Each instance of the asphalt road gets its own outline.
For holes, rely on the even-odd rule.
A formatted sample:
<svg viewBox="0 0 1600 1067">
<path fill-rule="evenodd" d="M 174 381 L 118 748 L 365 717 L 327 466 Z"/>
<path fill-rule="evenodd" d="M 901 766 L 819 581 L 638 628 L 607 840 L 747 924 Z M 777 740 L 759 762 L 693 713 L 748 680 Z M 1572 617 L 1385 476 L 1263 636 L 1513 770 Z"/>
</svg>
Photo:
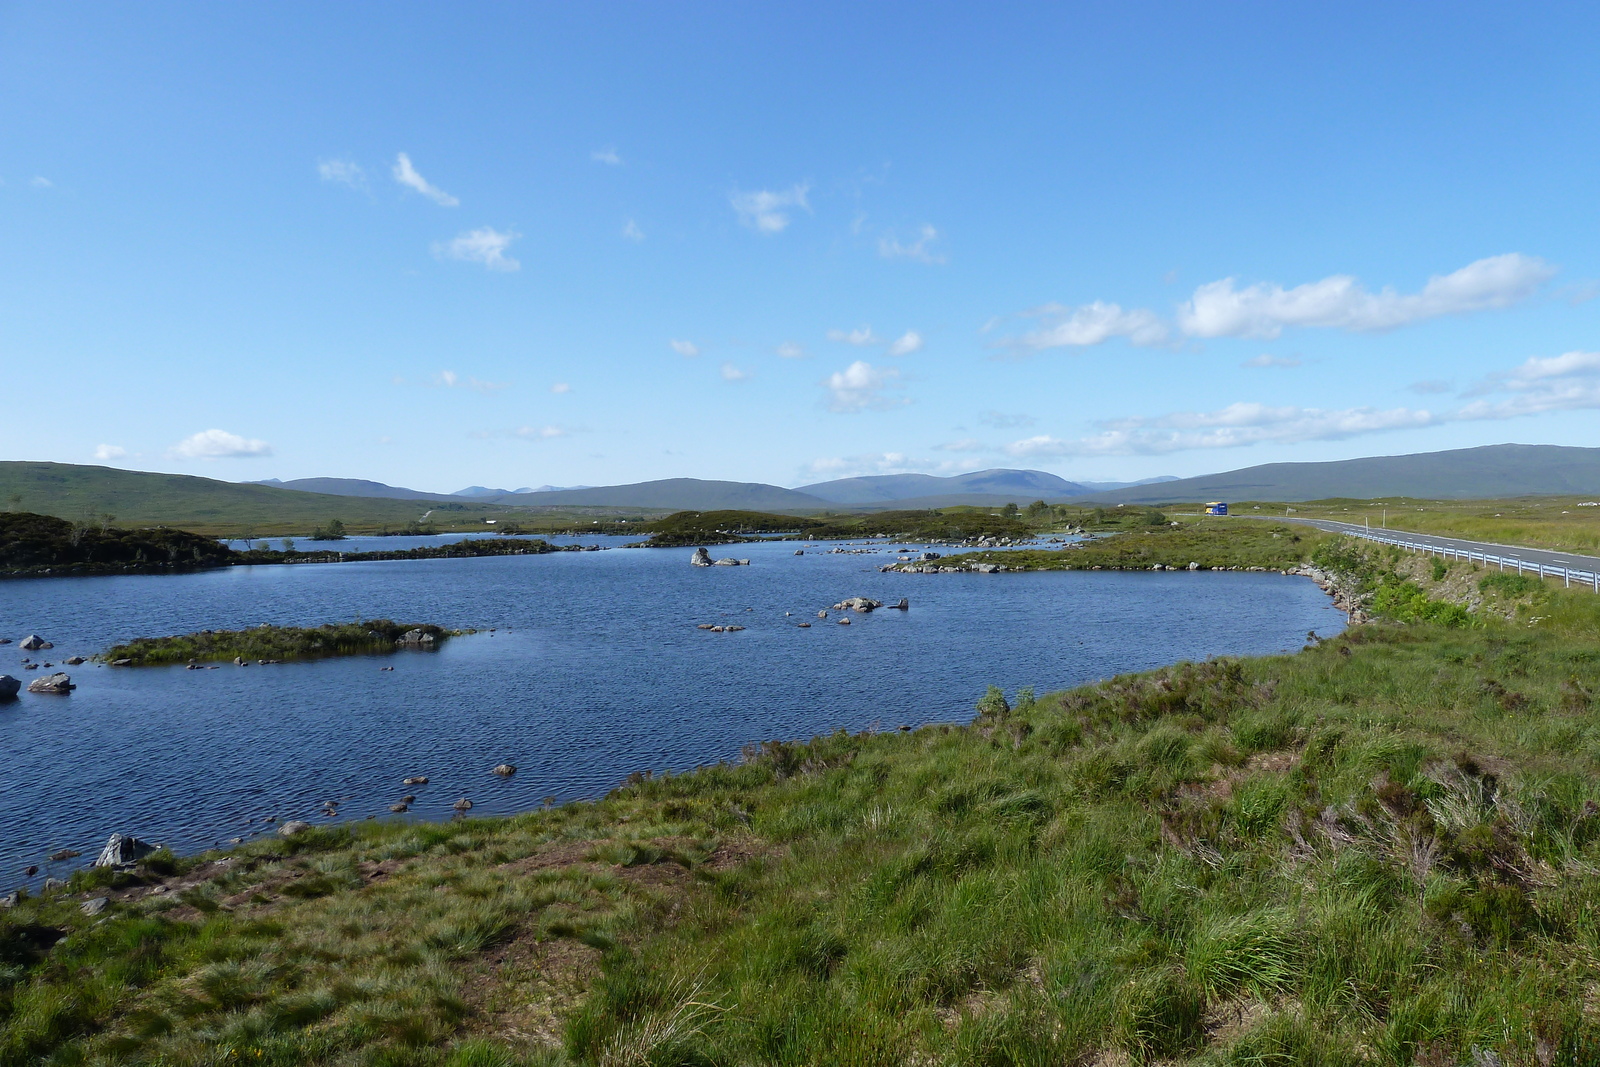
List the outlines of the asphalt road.
<svg viewBox="0 0 1600 1067">
<path fill-rule="evenodd" d="M 1572 581 L 1577 581 L 1581 573 L 1586 584 L 1600 572 L 1600 557 L 1523 547 L 1465 540 L 1393 529 L 1368 528 L 1363 525 L 1318 519 L 1288 517 L 1275 517 L 1276 521 L 1297 522 L 1329 532 L 1351 534 L 1358 536 L 1400 540 L 1449 552 L 1469 553 L 1501 557 L 1509 562 L 1520 560 L 1526 565 L 1571 571 Z"/>
</svg>

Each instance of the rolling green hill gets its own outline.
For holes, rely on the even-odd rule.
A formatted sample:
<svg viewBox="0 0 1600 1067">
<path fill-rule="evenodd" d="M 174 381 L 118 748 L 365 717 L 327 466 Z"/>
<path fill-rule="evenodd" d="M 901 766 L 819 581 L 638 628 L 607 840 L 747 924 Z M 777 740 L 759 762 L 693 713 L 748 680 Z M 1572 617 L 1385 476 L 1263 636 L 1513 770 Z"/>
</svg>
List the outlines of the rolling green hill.
<svg viewBox="0 0 1600 1067">
<path fill-rule="evenodd" d="M 1600 448 L 1506 444 L 1428 453 L 1327 462 L 1266 464 L 1222 473 L 1129 488 L 1084 498 L 1087 502 L 1160 503 L 1210 500 L 1303 501 L 1339 498 L 1360 499 L 1400 496 L 1422 499 L 1492 499 L 1536 495 L 1600 494 Z"/>
<path fill-rule="evenodd" d="M 430 508 L 427 502 L 325 495 L 182 475 L 129 471 L 105 467 L 43 462 L 0 461 L 0 508 L 51 515 L 74 521 L 100 521 L 109 513 L 120 526 L 166 525 L 221 536 L 302 536 L 333 518 L 340 518 L 353 532 L 389 527 L 398 530 L 417 520 Z M 475 527 L 482 527 L 482 517 L 503 514 L 508 509 L 467 504 L 461 512 L 435 512 L 429 519 L 444 529 L 471 519 Z"/>
</svg>

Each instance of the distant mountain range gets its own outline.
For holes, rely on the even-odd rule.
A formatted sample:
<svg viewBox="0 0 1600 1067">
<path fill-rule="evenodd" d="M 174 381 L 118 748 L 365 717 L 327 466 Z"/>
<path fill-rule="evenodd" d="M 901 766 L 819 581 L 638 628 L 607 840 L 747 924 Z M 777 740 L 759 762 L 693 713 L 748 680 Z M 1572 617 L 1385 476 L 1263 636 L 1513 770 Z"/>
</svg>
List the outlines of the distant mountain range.
<svg viewBox="0 0 1600 1067">
<path fill-rule="evenodd" d="M 766 484 L 678 478 L 604 487 L 545 487 L 509 491 L 473 486 L 453 494 L 431 494 L 355 479 L 317 478 L 259 484 L 323 494 L 443 501 L 464 499 L 501 506 L 585 506 L 712 510 L 818 511 L 833 507 L 868 510 L 1023 504 L 1039 498 L 1051 502 L 1158 503 L 1221 500 L 1301 501 L 1334 498 L 1372 499 L 1387 496 L 1445 499 L 1600 493 L 1600 448 L 1507 444 L 1429 453 L 1323 462 L 1268 464 L 1186 479 L 1166 477 L 1131 483 L 1070 481 L 1049 473 L 1033 470 L 993 469 L 946 477 L 917 474 L 869 476 L 817 482 L 791 489 Z"/>
<path fill-rule="evenodd" d="M 1600 495 L 1600 448 L 1536 445 L 1503 444 L 1428 453 L 1322 462 L 1265 464 L 1222 473 L 1092 494 L 1090 501 L 1113 503 L 1151 503 L 1255 500 L 1288 502 L 1342 498 L 1370 500 L 1387 496 L 1426 499 L 1481 499 L 1536 495 Z"/>
<path fill-rule="evenodd" d="M 504 505 L 658 507 L 681 509 L 723 509 L 816 510 L 833 504 L 857 508 L 899 507 L 922 508 L 961 505 L 987 506 L 1040 499 L 1055 501 L 1152 482 L 1072 482 L 1042 471 L 994 469 L 947 477 L 914 474 L 871 476 L 827 481 L 792 489 L 759 483 L 672 479 L 605 487 L 547 485 L 507 490 L 474 485 L 450 494 L 433 494 L 361 479 L 309 478 L 284 481 L 270 479 L 249 483 L 322 494 L 441 501 L 452 497 Z"/>
</svg>

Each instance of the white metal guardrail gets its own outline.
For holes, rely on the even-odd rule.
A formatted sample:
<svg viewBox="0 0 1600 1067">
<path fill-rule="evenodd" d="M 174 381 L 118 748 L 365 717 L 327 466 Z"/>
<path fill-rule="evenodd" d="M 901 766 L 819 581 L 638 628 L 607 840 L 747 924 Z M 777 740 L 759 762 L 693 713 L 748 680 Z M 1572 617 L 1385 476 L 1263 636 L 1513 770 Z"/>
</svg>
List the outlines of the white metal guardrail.
<svg viewBox="0 0 1600 1067">
<path fill-rule="evenodd" d="M 1446 558 L 1482 563 L 1486 566 L 1496 566 L 1503 571 L 1513 566 L 1519 575 L 1526 573 L 1536 573 L 1540 578 L 1561 577 L 1567 587 L 1587 585 L 1600 594 L 1600 572 L 1579 570 L 1507 556 L 1448 545 L 1434 545 L 1355 527 L 1342 531 L 1358 537 Z"/>
</svg>

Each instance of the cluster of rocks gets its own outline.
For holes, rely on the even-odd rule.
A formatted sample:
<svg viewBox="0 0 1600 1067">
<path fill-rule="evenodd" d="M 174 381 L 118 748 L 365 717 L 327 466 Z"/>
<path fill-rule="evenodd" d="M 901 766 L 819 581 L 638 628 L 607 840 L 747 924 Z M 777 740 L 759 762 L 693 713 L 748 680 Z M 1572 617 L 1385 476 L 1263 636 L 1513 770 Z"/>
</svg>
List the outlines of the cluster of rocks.
<svg viewBox="0 0 1600 1067">
<path fill-rule="evenodd" d="M 434 635 L 419 628 L 414 628 L 407 631 L 397 638 L 395 643 L 397 647 L 427 649 L 433 648 L 437 643 Z"/>
<path fill-rule="evenodd" d="M 747 628 L 743 626 L 734 624 L 717 624 L 704 623 L 696 625 L 698 629 L 716 633 L 737 632 Z"/>
<path fill-rule="evenodd" d="M 702 546 L 695 549 L 690 561 L 692 566 L 702 567 L 709 566 L 748 566 L 751 562 L 747 559 L 737 559 L 729 558 L 713 559 L 706 548 Z"/>
<path fill-rule="evenodd" d="M 1284 573 L 1308 577 L 1324 592 L 1331 596 L 1335 608 L 1346 613 L 1350 624 L 1359 624 L 1371 621 L 1359 598 L 1348 589 L 1341 585 L 1337 575 L 1310 564 L 1305 564 Z"/>
</svg>

